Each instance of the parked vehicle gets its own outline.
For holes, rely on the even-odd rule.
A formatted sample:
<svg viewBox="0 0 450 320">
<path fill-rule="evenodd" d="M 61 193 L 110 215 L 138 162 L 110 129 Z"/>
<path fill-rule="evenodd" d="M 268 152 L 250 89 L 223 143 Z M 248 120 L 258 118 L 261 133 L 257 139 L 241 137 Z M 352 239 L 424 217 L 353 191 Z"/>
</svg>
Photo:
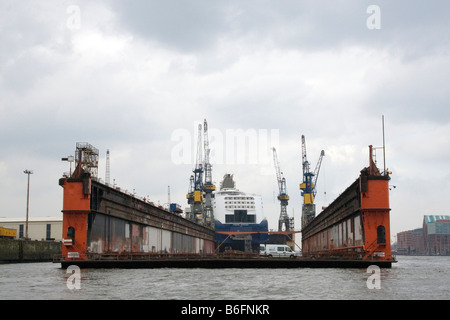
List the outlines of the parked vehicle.
<svg viewBox="0 0 450 320">
<path fill-rule="evenodd" d="M 293 251 L 290 247 L 286 245 L 276 244 L 261 244 L 260 247 L 260 256 L 271 257 L 278 257 L 295 258 L 295 257 L 300 255 L 301 253 Z"/>
</svg>

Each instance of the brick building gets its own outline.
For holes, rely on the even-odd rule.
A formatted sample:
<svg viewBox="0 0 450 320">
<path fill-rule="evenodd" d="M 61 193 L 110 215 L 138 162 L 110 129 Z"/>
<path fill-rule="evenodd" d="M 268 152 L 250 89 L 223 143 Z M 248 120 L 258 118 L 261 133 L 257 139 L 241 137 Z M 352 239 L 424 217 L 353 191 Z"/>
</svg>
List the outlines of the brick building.
<svg viewBox="0 0 450 320">
<path fill-rule="evenodd" d="M 423 225 L 425 240 L 425 254 L 430 255 L 450 255 L 450 216 L 446 215 L 445 216 L 439 215 L 424 215 Z"/>
<path fill-rule="evenodd" d="M 417 228 L 419 229 L 410 230 L 397 233 L 397 254 L 415 255 L 414 254 L 420 255 L 425 254 L 424 245 L 424 235 L 423 228 Z"/>
<path fill-rule="evenodd" d="M 397 254 L 414 255 L 450 255 L 450 216 L 446 215 L 425 215 L 423 221 L 423 228 L 419 228 L 412 230 L 405 231 L 397 233 Z"/>
</svg>

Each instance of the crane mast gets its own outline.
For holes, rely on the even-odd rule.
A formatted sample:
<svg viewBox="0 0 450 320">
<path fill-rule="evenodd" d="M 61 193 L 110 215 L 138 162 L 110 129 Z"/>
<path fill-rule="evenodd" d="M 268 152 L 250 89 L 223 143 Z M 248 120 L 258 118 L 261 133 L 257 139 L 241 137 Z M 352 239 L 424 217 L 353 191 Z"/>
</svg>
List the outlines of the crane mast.
<svg viewBox="0 0 450 320">
<path fill-rule="evenodd" d="M 289 197 L 287 193 L 286 186 L 286 181 L 280 169 L 280 166 L 278 161 L 276 149 L 272 147 L 273 151 L 273 155 L 276 174 L 279 191 L 278 199 L 280 202 L 280 213 L 279 220 L 278 231 L 294 231 L 294 222 L 293 218 L 289 218 L 287 214 L 287 208 Z"/>
<path fill-rule="evenodd" d="M 321 165 L 324 154 L 325 156 L 324 150 L 322 150 L 318 161 L 315 168 L 313 175 L 313 184 L 312 182 L 313 190 L 313 198 L 315 198 L 316 194 L 316 190 L 318 190 L 314 187 L 317 185 L 317 181 Z"/>
<path fill-rule="evenodd" d="M 302 157 L 303 177 L 303 181 L 300 185 L 301 193 L 304 199 L 304 202 L 302 206 L 302 228 L 306 226 L 315 216 L 315 207 L 314 200 L 316 193 L 316 188 L 317 180 L 322 161 L 324 155 L 324 151 L 322 150 L 318 161 L 315 168 L 314 172 L 310 172 L 310 165 L 307 159 L 305 135 L 302 135 Z"/>
<path fill-rule="evenodd" d="M 204 132 L 204 163 L 205 177 L 205 181 L 203 185 L 203 189 L 205 194 L 205 213 L 204 213 L 206 225 L 213 228 L 214 226 L 214 219 L 212 201 L 214 197 L 213 191 L 215 190 L 215 186 L 212 181 L 212 171 L 210 162 L 209 158 L 210 152 L 208 134 L 208 127 L 206 119 L 204 119 L 204 124 L 203 128 Z"/>
<path fill-rule="evenodd" d="M 201 139 L 202 127 L 199 123 L 198 130 L 197 155 L 195 168 L 190 178 L 190 185 L 188 193 L 186 197 L 191 208 L 191 211 L 188 217 L 191 221 L 204 222 L 203 207 L 203 175 L 202 156 Z"/>
</svg>

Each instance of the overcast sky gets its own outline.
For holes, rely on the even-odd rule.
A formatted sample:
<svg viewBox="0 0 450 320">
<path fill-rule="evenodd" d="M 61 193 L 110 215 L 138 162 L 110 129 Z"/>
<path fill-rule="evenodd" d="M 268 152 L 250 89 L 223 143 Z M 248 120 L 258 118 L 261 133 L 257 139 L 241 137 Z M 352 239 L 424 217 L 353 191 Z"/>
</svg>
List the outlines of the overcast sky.
<svg viewBox="0 0 450 320">
<path fill-rule="evenodd" d="M 111 150 L 111 177 L 118 186 L 162 204 L 168 201 L 167 188 L 171 189 L 171 200 L 185 207 L 190 175 L 194 166 L 198 124 L 207 118 L 213 162 L 213 179 L 217 186 L 225 173 L 233 173 L 239 190 L 262 195 L 269 228 L 277 229 L 279 212 L 278 192 L 271 150 L 275 146 L 290 198 L 287 214 L 294 215 L 296 228 L 300 228 L 301 198 L 299 186 L 302 180 L 301 135 L 305 134 L 308 159 L 314 169 L 321 150 L 325 151 L 317 186 L 317 210 L 332 201 L 359 176 L 359 171 L 368 165 L 368 145 L 382 146 L 382 114 L 385 118 L 386 164 L 391 172 L 391 233 L 422 227 L 423 215 L 449 215 L 450 93 L 450 4 L 446 1 L 323 1 L 281 0 L 75 1 L 0 1 L 0 217 L 25 217 L 27 180 L 24 169 L 32 170 L 30 192 L 30 217 L 61 215 L 62 190 L 57 181 L 70 166 L 60 158 L 74 155 L 76 142 L 88 142 L 100 150 L 99 177 L 104 179 L 106 150 Z M 247 138 L 244 157 L 235 136 Z M 382 149 L 377 149 L 377 164 L 383 168 Z"/>
</svg>

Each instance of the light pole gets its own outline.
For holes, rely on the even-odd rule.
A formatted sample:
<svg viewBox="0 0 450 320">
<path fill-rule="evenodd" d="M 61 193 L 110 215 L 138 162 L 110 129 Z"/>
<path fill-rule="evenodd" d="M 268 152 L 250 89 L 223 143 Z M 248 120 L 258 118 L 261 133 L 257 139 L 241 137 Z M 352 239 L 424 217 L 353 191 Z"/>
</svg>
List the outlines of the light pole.
<svg viewBox="0 0 450 320">
<path fill-rule="evenodd" d="M 72 162 L 74 162 L 74 156 L 67 156 L 69 157 L 61 158 L 62 161 L 67 161 L 70 163 L 70 167 L 69 178 L 71 175 L 71 170 Z"/>
<path fill-rule="evenodd" d="M 28 223 L 29 205 L 29 194 L 30 178 L 30 174 L 33 174 L 33 171 L 29 170 L 25 170 L 24 173 L 28 175 L 27 195 L 27 199 L 26 216 L 26 224 L 25 235 L 25 239 L 28 239 Z"/>
</svg>

